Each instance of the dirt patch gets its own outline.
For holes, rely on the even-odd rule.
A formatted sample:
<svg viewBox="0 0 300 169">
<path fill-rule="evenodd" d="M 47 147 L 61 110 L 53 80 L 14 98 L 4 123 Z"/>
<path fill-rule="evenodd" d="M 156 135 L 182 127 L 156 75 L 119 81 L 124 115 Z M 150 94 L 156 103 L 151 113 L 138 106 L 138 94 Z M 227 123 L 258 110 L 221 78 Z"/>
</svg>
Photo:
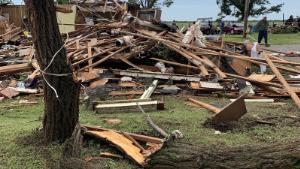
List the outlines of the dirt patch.
<svg viewBox="0 0 300 169">
<path fill-rule="evenodd" d="M 258 127 L 264 126 L 268 126 L 276 128 L 277 127 L 300 127 L 300 119 L 299 117 L 291 116 L 277 116 L 275 117 L 271 117 L 259 118 L 259 119 L 251 117 L 243 118 L 238 121 L 232 122 L 222 123 L 217 125 L 213 124 L 213 122 L 211 118 L 208 119 L 203 123 L 203 127 L 210 128 L 226 133 L 225 132 L 231 131 L 236 132 L 236 131 L 241 132 L 246 131 L 253 130 Z"/>
</svg>

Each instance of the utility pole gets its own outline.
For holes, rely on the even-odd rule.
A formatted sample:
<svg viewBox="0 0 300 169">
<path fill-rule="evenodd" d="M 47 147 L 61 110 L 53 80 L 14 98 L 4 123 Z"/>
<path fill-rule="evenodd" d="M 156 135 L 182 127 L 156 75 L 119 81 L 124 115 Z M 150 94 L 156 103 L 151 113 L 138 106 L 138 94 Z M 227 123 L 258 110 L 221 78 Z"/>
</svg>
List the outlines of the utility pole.
<svg viewBox="0 0 300 169">
<path fill-rule="evenodd" d="M 245 0 L 245 4 L 244 17 L 244 26 L 243 37 L 246 38 L 247 36 L 248 23 L 249 11 L 250 0 Z"/>
</svg>

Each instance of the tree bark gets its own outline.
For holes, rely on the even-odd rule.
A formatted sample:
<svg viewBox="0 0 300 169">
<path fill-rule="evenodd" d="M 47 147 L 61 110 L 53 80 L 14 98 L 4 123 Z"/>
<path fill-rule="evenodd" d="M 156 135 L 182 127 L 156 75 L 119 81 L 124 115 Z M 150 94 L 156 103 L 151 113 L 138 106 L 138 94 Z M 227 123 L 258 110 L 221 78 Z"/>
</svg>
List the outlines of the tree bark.
<svg viewBox="0 0 300 169">
<path fill-rule="evenodd" d="M 275 168 L 280 169 L 295 168 L 299 168 L 300 164 L 300 141 L 283 144 L 272 145 L 265 147 L 257 147 L 225 148 L 221 146 L 198 146 L 187 144 L 181 143 L 177 143 L 163 150 L 157 154 L 150 160 L 149 165 L 145 168 L 162 169 L 200 169 L 233 169 L 231 168 L 240 169 L 271 169 Z"/>
<path fill-rule="evenodd" d="M 41 70 L 44 70 L 50 64 L 49 68 L 45 71 L 48 73 L 59 74 L 69 74 L 66 76 L 57 76 L 44 74 L 44 77 L 50 85 L 54 87 L 58 95 L 58 99 L 55 93 L 46 82 L 45 80 L 43 81 L 45 106 L 44 111 L 43 130 L 46 143 L 57 141 L 63 142 L 72 135 L 72 133 L 78 121 L 79 115 L 79 89 L 80 85 L 73 78 L 71 66 L 67 62 L 67 56 L 65 47 L 60 51 L 51 64 L 50 63 L 54 55 L 63 45 L 58 26 L 54 4 L 54 0 L 27 0 L 26 3 L 28 9 L 28 13 L 33 40 L 36 50 L 36 58 Z"/>
</svg>

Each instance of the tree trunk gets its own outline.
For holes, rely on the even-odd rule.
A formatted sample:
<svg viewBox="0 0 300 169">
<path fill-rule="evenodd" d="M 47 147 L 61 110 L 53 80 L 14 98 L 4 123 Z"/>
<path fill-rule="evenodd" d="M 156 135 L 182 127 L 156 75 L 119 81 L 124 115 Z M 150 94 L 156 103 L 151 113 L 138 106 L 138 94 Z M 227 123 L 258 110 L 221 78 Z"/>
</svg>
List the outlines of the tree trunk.
<svg viewBox="0 0 300 169">
<path fill-rule="evenodd" d="M 162 151 L 152 157 L 147 168 L 160 169 L 197 169 L 201 168 L 214 169 L 233 169 L 231 168 L 240 169 L 270 169 L 277 168 L 275 169 L 300 168 L 300 141 L 290 143 L 286 144 L 271 145 L 267 147 L 246 147 L 227 149 L 221 148 L 221 146 L 196 146 L 187 144 L 177 143 Z"/>
<path fill-rule="evenodd" d="M 26 2 L 28 9 L 28 13 L 33 40 L 36 50 L 36 58 L 41 70 L 45 70 L 46 73 L 59 74 L 69 74 L 65 76 L 59 76 L 44 74 L 44 77 L 48 83 L 44 79 L 43 83 L 44 91 L 44 100 L 45 104 L 43 126 L 44 137 L 47 144 L 48 143 L 54 141 L 64 141 L 71 136 L 74 129 L 78 121 L 79 115 L 79 89 L 80 85 L 73 78 L 71 66 L 67 62 L 67 58 L 66 49 L 64 48 L 60 51 L 51 64 L 52 57 L 63 45 L 58 26 L 56 17 L 56 13 L 53 0 L 27 0 Z M 57 91 L 58 99 L 55 93 L 51 88 L 49 84 Z M 49 67 L 46 71 L 45 69 L 50 63 Z"/>
</svg>

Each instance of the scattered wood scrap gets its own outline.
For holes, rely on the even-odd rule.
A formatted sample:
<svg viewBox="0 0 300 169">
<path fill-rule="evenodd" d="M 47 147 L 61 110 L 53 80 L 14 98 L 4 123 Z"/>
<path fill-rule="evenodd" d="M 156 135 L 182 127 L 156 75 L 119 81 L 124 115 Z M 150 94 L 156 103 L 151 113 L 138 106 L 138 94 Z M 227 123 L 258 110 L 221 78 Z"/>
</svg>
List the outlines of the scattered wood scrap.
<svg viewBox="0 0 300 169">
<path fill-rule="evenodd" d="M 150 157 L 152 155 L 158 151 L 161 150 L 164 144 L 164 140 L 157 138 L 146 136 L 123 132 L 113 131 L 114 130 L 105 129 L 97 127 L 92 127 L 83 125 L 82 127 L 84 131 L 84 135 L 89 135 L 104 141 L 107 141 L 123 153 L 127 157 L 135 162 L 140 165 L 143 166 L 146 164 Z M 117 155 L 113 155 L 110 153 L 100 154 L 103 155 L 107 156 L 105 157 L 121 158 L 122 156 Z M 145 143 L 146 147 L 142 147 L 140 143 L 137 142 L 140 142 Z"/>
<path fill-rule="evenodd" d="M 215 124 L 219 124 L 225 122 L 236 121 L 240 119 L 243 115 L 247 113 L 246 105 L 245 104 L 244 99 L 245 95 L 241 96 L 236 100 L 222 109 L 220 109 L 209 104 L 190 98 L 188 100 L 195 104 L 200 106 L 214 113 L 213 119 L 213 123 Z"/>
</svg>

